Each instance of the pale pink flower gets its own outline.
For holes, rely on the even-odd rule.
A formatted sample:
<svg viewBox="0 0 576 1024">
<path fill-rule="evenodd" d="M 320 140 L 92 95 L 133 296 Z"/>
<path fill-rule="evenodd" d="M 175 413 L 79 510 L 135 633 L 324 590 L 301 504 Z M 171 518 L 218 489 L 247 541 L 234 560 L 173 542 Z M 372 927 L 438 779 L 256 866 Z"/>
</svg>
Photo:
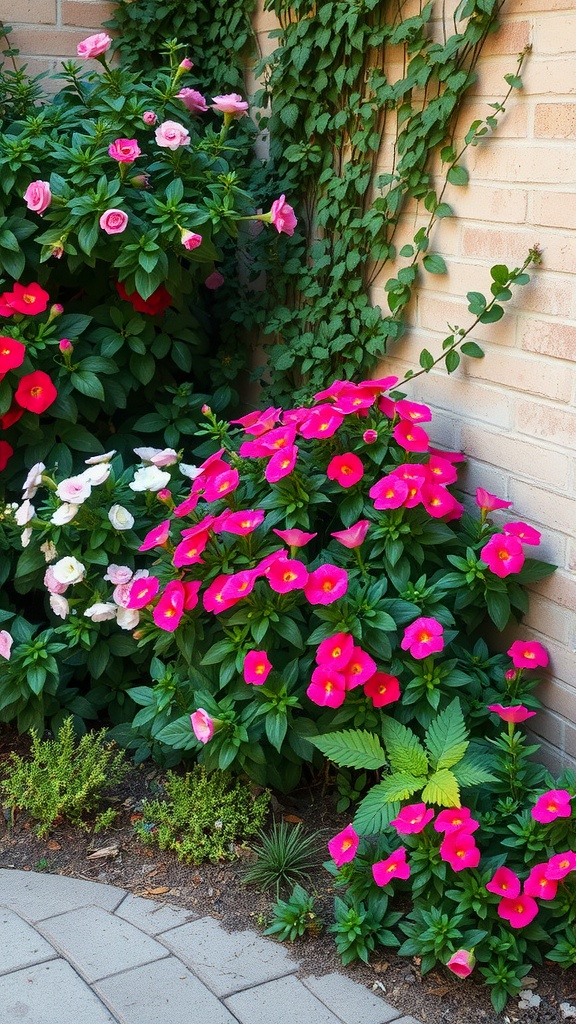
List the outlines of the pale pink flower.
<svg viewBox="0 0 576 1024">
<path fill-rule="evenodd" d="M 5 630 L 0 630 L 0 656 L 7 660 L 10 659 L 11 648 L 13 643 L 13 639 L 9 633 Z"/>
<path fill-rule="evenodd" d="M 136 470 L 133 481 L 128 485 L 134 492 L 151 491 L 156 492 L 166 487 L 170 482 L 171 478 L 169 473 L 163 472 L 156 466 L 152 464 Z"/>
<path fill-rule="evenodd" d="M 111 563 L 108 567 L 106 573 L 103 578 L 111 583 L 115 586 L 128 583 L 133 578 L 133 571 L 127 566 Z"/>
<path fill-rule="evenodd" d="M 35 514 L 35 507 L 28 498 L 14 511 L 14 517 L 16 524 L 22 527 L 32 520 Z"/>
<path fill-rule="evenodd" d="M 109 477 L 111 470 L 109 463 L 101 463 L 89 467 L 77 478 L 87 481 L 91 487 L 99 485 L 105 482 Z"/>
<path fill-rule="evenodd" d="M 86 38 L 77 45 L 77 55 L 82 58 L 95 58 L 106 52 L 109 48 L 112 42 L 111 38 L 105 33 L 101 32 L 90 36 Z"/>
<path fill-rule="evenodd" d="M 122 233 L 126 229 L 128 222 L 128 215 L 123 211 L 115 208 L 111 208 L 103 213 L 99 220 L 99 224 L 102 230 L 109 235 Z"/>
<path fill-rule="evenodd" d="M 73 503 L 64 502 L 52 515 L 50 519 L 51 524 L 58 526 L 65 525 L 73 520 L 77 515 L 80 506 Z"/>
<path fill-rule="evenodd" d="M 134 630 L 140 621 L 140 614 L 138 610 L 134 609 L 129 609 L 119 606 L 117 610 L 116 622 L 119 628 L 127 630 Z"/>
<path fill-rule="evenodd" d="M 60 594 L 51 593 L 49 597 L 49 604 L 54 614 L 64 620 L 66 619 L 69 613 L 69 603 L 67 599 Z"/>
<path fill-rule="evenodd" d="M 119 504 L 115 504 L 108 510 L 108 518 L 114 529 L 121 532 L 131 530 L 135 521 L 133 515 L 124 507 Z"/>
<path fill-rule="evenodd" d="M 218 95 L 212 98 L 212 105 L 213 109 L 225 114 L 231 114 L 237 117 L 243 116 L 247 113 L 249 106 L 248 102 L 244 101 L 240 95 L 235 93 Z"/>
<path fill-rule="evenodd" d="M 83 580 L 86 572 L 85 567 L 81 562 L 73 556 L 66 556 L 61 559 L 51 567 L 51 571 L 54 577 L 59 583 L 68 585 L 77 583 Z"/>
<path fill-rule="evenodd" d="M 120 163 L 129 163 L 134 162 L 141 155 L 141 151 L 136 139 L 130 139 L 118 138 L 108 147 L 108 153 L 110 157 Z"/>
<path fill-rule="evenodd" d="M 285 195 L 281 195 L 278 199 L 273 202 L 270 210 L 271 222 L 276 228 L 279 233 L 285 233 L 290 236 L 294 235 L 294 230 L 297 224 L 297 220 L 292 207 L 285 200 Z"/>
<path fill-rule="evenodd" d="M 155 112 L 148 110 L 143 113 L 142 119 L 144 123 L 149 126 L 153 126 L 158 122 L 158 118 Z"/>
<path fill-rule="evenodd" d="M 42 474 L 46 467 L 44 463 L 38 461 L 30 470 L 24 482 L 22 495 L 23 499 L 32 499 L 35 495 L 42 482 Z"/>
<path fill-rule="evenodd" d="M 183 88 L 176 94 L 176 98 L 181 100 L 188 111 L 194 113 L 206 112 L 208 108 L 205 97 L 197 90 L 190 88 Z"/>
<path fill-rule="evenodd" d="M 117 610 L 116 604 L 112 602 L 97 602 L 85 610 L 84 615 L 95 622 L 108 621 L 116 618 Z"/>
<path fill-rule="evenodd" d="M 56 577 L 51 566 L 49 566 L 46 570 L 43 580 L 45 586 L 49 593 L 54 594 L 64 594 L 68 587 L 69 583 L 60 582 Z"/>
<path fill-rule="evenodd" d="M 175 449 L 171 448 L 160 449 L 152 447 L 140 447 L 133 450 L 138 456 L 143 463 L 154 465 L 159 468 L 169 466 L 175 464 L 178 460 L 179 456 Z"/>
<path fill-rule="evenodd" d="M 189 133 L 185 127 L 177 122 L 168 120 L 161 123 L 155 130 L 155 137 L 157 145 L 161 148 L 166 148 L 174 151 L 181 147 L 190 145 L 190 137 Z"/>
<path fill-rule="evenodd" d="M 50 187 L 48 182 L 40 180 L 36 180 L 31 183 L 26 190 L 23 197 L 26 203 L 28 209 L 41 215 L 51 204 L 52 198 Z"/>
<path fill-rule="evenodd" d="M 351 823 L 328 842 L 328 850 L 335 863 L 338 868 L 354 859 L 359 845 L 359 837 Z"/>
<path fill-rule="evenodd" d="M 64 480 L 59 483 L 56 489 L 57 496 L 64 502 L 73 504 L 77 506 L 83 503 L 91 495 L 91 485 L 88 479 L 82 475 L 78 475 Z"/>
<path fill-rule="evenodd" d="M 185 249 L 189 251 L 194 250 L 202 244 L 202 235 L 191 231 L 187 229 L 181 229 L 181 242 Z"/>
<path fill-rule="evenodd" d="M 111 450 L 105 453 L 91 457 L 85 460 L 85 465 L 95 465 L 101 463 L 109 462 L 113 457 L 116 453 L 116 450 Z"/>
<path fill-rule="evenodd" d="M 184 57 L 180 62 L 178 66 L 181 71 L 186 71 L 191 70 L 194 66 L 194 64 L 190 58 Z"/>
<path fill-rule="evenodd" d="M 212 737 L 214 733 L 214 721 L 203 708 L 200 708 L 190 716 L 192 728 L 197 739 L 205 745 Z"/>
</svg>

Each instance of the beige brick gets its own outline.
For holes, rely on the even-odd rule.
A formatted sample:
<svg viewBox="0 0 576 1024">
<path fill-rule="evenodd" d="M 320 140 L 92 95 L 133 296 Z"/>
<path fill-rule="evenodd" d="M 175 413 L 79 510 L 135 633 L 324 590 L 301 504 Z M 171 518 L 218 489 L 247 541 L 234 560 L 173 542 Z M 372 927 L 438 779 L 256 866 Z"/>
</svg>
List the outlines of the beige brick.
<svg viewBox="0 0 576 1024">
<path fill-rule="evenodd" d="M 498 145 L 501 140 L 512 138 L 526 138 L 529 134 L 528 130 L 530 110 L 528 104 L 521 99 L 519 94 L 515 92 L 509 99 L 504 113 L 498 115 L 498 125 L 494 132 L 487 135 L 480 143 L 481 147 Z M 503 81 L 503 89 L 499 84 L 494 94 L 487 95 L 480 81 L 473 92 L 469 93 L 462 105 L 455 134 L 458 139 L 463 138 L 472 122 L 495 112 L 486 107 L 486 99 L 493 99 L 502 100 L 507 89 L 507 84 Z M 481 77 L 483 64 L 480 60 L 479 66 Z M 514 70 L 509 66 L 508 71 Z"/>
<path fill-rule="evenodd" d="M 414 389 L 417 385 L 418 399 L 463 419 L 479 420 L 484 423 L 505 428 L 509 428 L 511 421 L 511 401 L 509 395 L 501 389 L 486 386 L 479 382 L 471 383 L 457 371 L 449 377 L 443 370 L 422 375 L 409 389 L 416 396 Z"/>
<path fill-rule="evenodd" d="M 576 235 L 553 229 L 513 228 L 503 231 L 497 228 L 477 225 L 463 225 L 461 248 L 463 255 L 503 262 L 520 264 L 527 255 L 531 247 L 537 244 L 542 251 L 542 265 L 548 270 L 572 273 L 576 265 Z"/>
<path fill-rule="evenodd" d="M 62 24 L 68 27 L 82 27 L 98 31 L 101 27 L 103 22 L 111 18 L 115 8 L 116 4 L 99 0 L 62 0 Z"/>
<path fill-rule="evenodd" d="M 0 20 L 14 26 L 22 23 L 33 24 L 56 24 L 56 0 L 0 0 Z M 11 41 L 14 45 L 19 46 L 18 38 L 19 33 L 16 28 L 11 37 Z"/>
<path fill-rule="evenodd" d="M 560 11 L 573 12 L 573 0 L 511 0 L 510 4 L 507 8 L 508 13 L 516 15 L 530 13 L 536 13 L 543 16 L 549 12 L 556 11 Z"/>
<path fill-rule="evenodd" d="M 471 176 L 504 183 L 511 182 L 526 184 L 549 183 L 556 185 L 563 182 L 571 183 L 573 179 L 573 154 L 570 147 L 537 144 L 526 140 L 520 143 L 503 142 L 498 145 L 478 147 L 470 153 L 467 161 Z"/>
<path fill-rule="evenodd" d="M 529 285 L 517 287 L 509 304 L 522 311 L 533 311 L 539 314 L 545 313 L 551 316 L 560 316 L 569 318 L 576 315 L 576 295 L 572 278 L 566 275 L 556 275 L 547 271 L 544 267 L 530 267 L 529 272 L 531 279 Z"/>
<path fill-rule="evenodd" d="M 461 449 L 474 458 L 493 463 L 516 475 L 527 477 L 563 490 L 567 478 L 569 463 L 567 456 L 543 446 L 535 446 L 533 442 L 522 439 L 513 434 L 497 432 L 463 422 L 461 434 Z"/>
<path fill-rule="evenodd" d="M 576 690 L 572 687 L 568 687 L 553 680 L 546 680 L 538 687 L 538 695 L 547 709 L 573 722 L 576 722 Z"/>
<path fill-rule="evenodd" d="M 568 448 L 576 444 L 576 410 L 568 411 L 540 401 L 529 401 L 517 398 L 515 418 L 517 428 L 524 434 L 528 434 L 533 437 L 540 437 Z M 576 525 L 576 503 L 574 508 L 575 520 Z"/>
<path fill-rule="evenodd" d="M 539 762 L 546 766 L 553 776 L 559 776 L 566 767 L 572 767 L 572 760 L 567 758 L 563 751 L 545 741 L 533 731 L 529 729 L 527 731 L 527 737 L 530 744 L 538 743 L 541 746 L 536 755 Z M 536 720 L 531 719 L 528 725 Z"/>
<path fill-rule="evenodd" d="M 573 640 L 575 626 L 573 613 L 538 595 L 531 594 L 529 610 L 523 621 L 523 626 L 536 629 L 546 637 L 553 638 L 563 645 L 568 646 Z M 547 706 L 554 708 L 569 717 L 576 722 L 576 690 L 571 690 L 569 694 L 571 700 L 570 713 L 568 714 L 566 707 L 557 707 L 542 697 Z M 555 685 L 549 682 L 548 687 Z M 534 549 L 530 549 L 531 555 Z"/>
<path fill-rule="evenodd" d="M 562 57 L 548 59 L 535 57 L 530 59 L 527 65 L 524 80 L 526 92 L 533 95 L 573 95 L 576 91 L 576 57 Z"/>
<path fill-rule="evenodd" d="M 537 190 L 532 197 L 530 221 L 536 225 L 544 225 L 571 230 L 576 229 L 576 192 L 554 192 Z"/>
<path fill-rule="evenodd" d="M 576 361 L 576 325 L 571 325 L 558 321 L 548 321 L 530 318 L 520 326 L 519 333 L 520 343 L 523 349 L 571 362 Z"/>
<path fill-rule="evenodd" d="M 571 369 L 560 364 L 550 364 L 547 360 L 523 356 L 517 352 L 501 351 L 494 345 L 489 345 L 484 359 L 467 359 L 463 364 L 466 374 L 471 378 L 478 378 L 528 394 L 538 395 L 565 403 L 570 403 L 575 380 Z"/>
<path fill-rule="evenodd" d="M 462 327 L 466 329 L 474 322 L 475 316 L 468 312 L 468 303 L 466 299 L 460 301 L 430 294 L 423 290 L 418 297 L 419 324 L 425 329 L 438 332 L 439 337 L 443 338 L 450 334 L 448 323 L 453 327 Z M 497 325 L 477 325 L 467 340 L 488 341 L 496 342 L 502 346 L 513 346 L 515 342 L 516 323 L 513 317 L 504 317 Z"/>
<path fill-rule="evenodd" d="M 546 490 L 532 483 L 522 480 L 512 479 L 510 485 L 510 499 L 514 501 L 515 512 L 519 519 L 529 517 L 531 521 L 542 525 L 546 531 L 555 531 L 572 535 L 576 518 L 576 502 L 571 498 L 550 490 Z"/>
<path fill-rule="evenodd" d="M 535 36 L 535 52 L 547 54 L 572 53 L 576 52 L 576 15 L 573 11 L 570 15 L 564 14 L 553 17 L 541 17 L 538 21 Z"/>
<path fill-rule="evenodd" d="M 567 763 L 573 766 L 576 756 L 576 727 L 569 722 L 567 722 L 565 726 L 565 751 L 566 757 L 570 759 L 569 763 L 567 759 Z"/>
<path fill-rule="evenodd" d="M 566 103 L 558 102 L 556 103 L 538 103 L 535 109 L 534 131 L 535 137 L 546 137 L 560 139 L 573 138 L 576 134 L 576 102 Z"/>
<path fill-rule="evenodd" d="M 262 0 L 258 0 L 257 8 L 253 16 L 253 24 L 257 31 L 262 32 L 267 32 L 279 27 L 279 22 L 273 11 L 264 11 Z"/>
<path fill-rule="evenodd" d="M 492 221 L 500 224 L 505 223 L 522 224 L 526 223 L 527 203 L 527 190 L 520 188 L 501 188 L 497 184 L 471 181 L 470 187 L 463 189 L 453 189 L 450 193 L 450 204 L 453 208 L 456 217 L 461 217 L 467 220 Z"/>
<path fill-rule="evenodd" d="M 75 57 L 77 45 L 86 37 L 86 32 L 81 30 L 60 28 L 50 31 L 30 27 L 18 28 L 17 44 L 23 56 L 41 55 L 46 56 L 55 56 L 67 58 Z"/>
<path fill-rule="evenodd" d="M 496 32 L 489 36 L 482 50 L 482 59 L 491 56 L 502 54 L 516 55 L 520 53 L 530 41 L 531 35 L 531 23 L 527 20 L 521 21 L 505 21 Z"/>
<path fill-rule="evenodd" d="M 563 752 L 565 748 L 565 722 L 563 718 L 543 708 L 538 712 L 537 717 L 531 720 L 533 730 L 537 737 L 542 737 L 558 748 Z"/>
<path fill-rule="evenodd" d="M 529 590 L 541 595 L 558 605 L 568 609 L 572 612 L 576 612 L 576 573 L 570 573 L 560 567 L 553 575 L 546 578 L 546 579 L 530 585 Z"/>
</svg>

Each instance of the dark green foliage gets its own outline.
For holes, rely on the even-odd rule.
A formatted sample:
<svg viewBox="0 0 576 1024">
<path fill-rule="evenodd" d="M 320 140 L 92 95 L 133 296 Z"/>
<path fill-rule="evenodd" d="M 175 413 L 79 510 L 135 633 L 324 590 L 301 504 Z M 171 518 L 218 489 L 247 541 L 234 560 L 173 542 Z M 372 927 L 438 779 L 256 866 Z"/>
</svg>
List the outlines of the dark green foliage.
<svg viewBox="0 0 576 1024">
<path fill-rule="evenodd" d="M 272 924 L 265 930 L 264 935 L 273 935 L 280 941 L 292 941 L 306 934 L 313 935 L 318 935 L 322 928 L 322 923 L 314 912 L 315 899 L 304 890 L 300 885 L 296 884 L 292 893 L 287 901 L 278 900 L 274 906 Z"/>
</svg>

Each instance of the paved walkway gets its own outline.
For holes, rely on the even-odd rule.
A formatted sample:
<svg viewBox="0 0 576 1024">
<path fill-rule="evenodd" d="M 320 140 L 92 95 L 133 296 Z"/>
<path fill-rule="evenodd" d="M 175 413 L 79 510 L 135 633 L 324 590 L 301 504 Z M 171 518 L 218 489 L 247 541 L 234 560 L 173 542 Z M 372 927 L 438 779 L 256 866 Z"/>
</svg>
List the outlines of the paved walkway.
<svg viewBox="0 0 576 1024">
<path fill-rule="evenodd" d="M 197 917 L 181 908 L 137 897 L 113 886 L 56 875 L 0 869 L 0 1019 L 3 1024 L 155 1024 L 165 1021 L 171 1024 L 328 1024 L 419 1024 L 412 1017 L 403 1015 L 376 995 L 337 972 L 321 977 L 297 978 L 298 964 L 285 947 L 250 931 L 228 933 L 213 917 Z"/>
</svg>

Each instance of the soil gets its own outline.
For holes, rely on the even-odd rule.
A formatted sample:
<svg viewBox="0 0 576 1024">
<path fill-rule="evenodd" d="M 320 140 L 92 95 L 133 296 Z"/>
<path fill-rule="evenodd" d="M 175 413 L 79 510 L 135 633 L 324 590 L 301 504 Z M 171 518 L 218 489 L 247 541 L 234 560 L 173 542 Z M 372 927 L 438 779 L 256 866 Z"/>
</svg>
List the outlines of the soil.
<svg viewBox="0 0 576 1024">
<path fill-rule="evenodd" d="M 133 831 L 144 798 L 156 795 L 162 785 L 163 771 L 148 764 L 133 770 L 106 800 L 119 811 L 114 828 L 96 834 L 59 823 L 46 839 L 38 839 L 28 815 L 21 813 L 10 826 L 10 811 L 0 816 L 0 867 L 53 873 L 116 885 L 139 896 L 178 905 L 199 915 L 213 915 L 229 930 L 250 929 L 262 930 L 270 918 L 274 898 L 244 884 L 241 878 L 252 855 L 248 849 L 236 848 L 237 858 L 230 862 L 192 867 L 181 863 L 174 854 L 144 845 Z M 340 971 L 379 995 L 396 1008 L 426 1024 L 563 1024 L 576 1016 L 576 970 L 562 971 L 553 964 L 535 968 L 526 981 L 522 997 L 510 1000 L 502 1015 L 495 1014 L 486 988 L 472 976 L 464 983 L 442 968 L 421 976 L 416 959 L 401 958 L 385 948 L 372 957 L 369 966 L 358 961 L 343 968 L 327 929 L 331 921 L 334 892 L 331 878 L 319 863 L 305 887 L 316 894 L 315 910 L 326 927 L 320 935 L 297 940 L 292 946 L 303 976 Z M 304 790 L 272 802 L 275 818 L 301 822 L 310 830 L 325 829 L 328 838 L 349 823 L 347 818 L 336 814 L 332 801 L 318 788 Z M 5 726 L 0 726 L 0 769 L 12 750 L 27 751 L 27 740 Z"/>
</svg>

